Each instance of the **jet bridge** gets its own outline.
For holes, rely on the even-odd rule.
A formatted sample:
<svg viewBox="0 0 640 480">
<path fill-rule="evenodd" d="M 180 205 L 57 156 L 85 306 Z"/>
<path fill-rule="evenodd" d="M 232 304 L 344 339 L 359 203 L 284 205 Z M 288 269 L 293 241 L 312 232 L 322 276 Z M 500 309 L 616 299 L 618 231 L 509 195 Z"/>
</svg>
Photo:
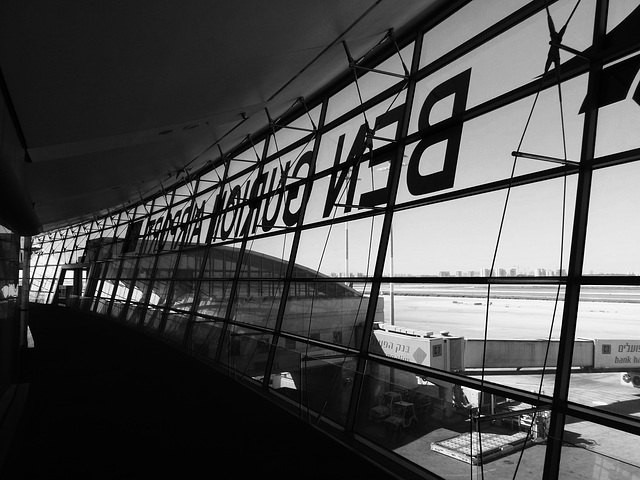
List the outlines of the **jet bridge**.
<svg viewBox="0 0 640 480">
<path fill-rule="evenodd" d="M 559 340 L 535 339 L 486 339 L 476 339 L 453 336 L 448 332 L 435 333 L 428 331 L 421 331 L 385 324 L 378 324 L 374 332 L 376 343 L 372 348 L 373 352 L 423 365 L 454 372 L 482 369 L 487 373 L 494 371 L 548 368 L 554 368 L 557 363 L 559 348 Z M 589 371 L 614 371 L 625 372 L 640 368 L 640 339 L 596 339 L 578 338 L 574 343 L 572 366 Z M 640 388 L 640 377 L 637 386 Z"/>
<path fill-rule="evenodd" d="M 431 378 L 418 377 L 396 371 L 385 373 L 383 369 L 377 372 L 377 379 L 391 389 L 416 389 L 415 385 L 432 385 L 438 388 L 437 397 L 431 398 L 431 404 L 440 407 L 443 416 L 437 419 L 446 425 L 448 419 L 453 421 L 457 413 L 468 411 L 469 418 L 484 422 L 484 429 L 460 434 L 438 441 L 431 442 L 430 450 L 475 465 L 479 465 L 508 454 L 520 446 L 526 447 L 545 438 L 548 434 L 549 414 L 546 410 L 493 395 L 481 395 L 476 391 Z M 373 331 L 375 339 L 371 347 L 371 352 L 450 372 L 462 372 L 473 375 L 480 371 L 488 375 L 510 372 L 514 374 L 529 374 L 543 368 L 555 369 L 560 348 L 558 340 L 534 339 L 467 339 L 443 331 L 438 334 L 379 323 Z M 622 372 L 620 383 L 640 389 L 640 339 L 596 339 L 578 338 L 574 344 L 572 366 L 587 372 Z"/>
</svg>

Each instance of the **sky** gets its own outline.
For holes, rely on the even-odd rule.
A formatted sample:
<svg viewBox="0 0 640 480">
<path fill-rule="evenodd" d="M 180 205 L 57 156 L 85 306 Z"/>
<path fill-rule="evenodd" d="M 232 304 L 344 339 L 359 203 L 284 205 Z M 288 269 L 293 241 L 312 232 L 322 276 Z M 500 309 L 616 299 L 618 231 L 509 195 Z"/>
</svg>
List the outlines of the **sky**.
<svg viewBox="0 0 640 480">
<path fill-rule="evenodd" d="M 497 244 L 495 268 L 550 269 L 567 268 L 575 204 L 576 176 L 531 185 L 511 189 L 507 204 L 506 190 L 398 212 L 394 216 L 394 274 L 437 274 L 441 271 L 476 271 L 491 267 Z M 453 190 L 458 190 L 482 183 L 508 178 L 514 161 L 511 152 L 515 150 L 561 158 L 579 161 L 584 114 L 578 113 L 586 94 L 587 78 L 583 76 L 562 84 L 562 104 L 556 87 L 546 90 L 536 99 L 530 97 L 464 124 Z M 471 73 L 467 103 L 467 110 L 535 78 L 543 72 L 549 46 L 546 16 L 544 12 L 514 30 L 420 82 L 417 87 L 410 132 L 417 130 L 417 113 L 430 92 L 449 78 L 469 68 Z M 640 207 L 640 190 L 636 186 L 638 165 L 631 164 L 594 172 L 584 273 L 640 273 L 640 256 L 635 251 L 640 235 L 637 219 Z M 640 119 L 640 107 L 629 99 L 600 109 L 597 156 L 639 147 L 637 126 Z M 298 262 L 314 268 L 319 266 L 318 252 L 326 247 L 330 253 L 321 258 L 320 270 L 327 274 L 345 271 L 346 244 L 344 226 L 338 225 L 304 239 Z M 365 272 L 376 252 L 366 252 L 373 223 L 377 236 L 380 221 L 349 222 L 349 269 L 351 273 Z M 563 42 L 579 51 L 590 47 L 594 2 L 581 2 L 569 24 Z M 421 174 L 426 174 L 442 168 L 445 143 L 428 148 L 420 161 Z M 516 175 L 557 167 L 554 163 L 519 158 L 516 167 Z M 453 102 L 450 96 L 435 104 L 429 117 L 432 124 L 450 115 Z M 558 29 L 564 24 L 574 6 L 575 2 L 561 2 L 550 10 Z M 609 25 L 614 26 L 640 2 L 614 2 Z M 423 198 L 412 195 L 407 188 L 407 168 L 403 167 L 397 203 Z M 366 185 L 368 179 L 366 165 L 359 175 Z M 563 51 L 560 62 L 565 62 L 573 56 Z M 505 220 L 501 230 L 501 217 L 506 204 Z M 409 156 L 415 145 L 406 147 Z M 425 53 L 423 62 L 431 58 Z"/>
</svg>

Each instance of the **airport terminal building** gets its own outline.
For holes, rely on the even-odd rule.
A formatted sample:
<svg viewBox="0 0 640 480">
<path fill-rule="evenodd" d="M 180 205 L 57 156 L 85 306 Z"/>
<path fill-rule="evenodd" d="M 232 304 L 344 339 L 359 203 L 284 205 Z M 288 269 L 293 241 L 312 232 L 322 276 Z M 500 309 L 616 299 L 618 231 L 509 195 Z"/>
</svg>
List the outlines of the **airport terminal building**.
<svg viewBox="0 0 640 480">
<path fill-rule="evenodd" d="M 397 478 L 640 479 L 640 323 L 639 189 L 640 167 L 640 1 L 572 0 L 359 1 L 321 7 L 314 2 L 228 2 L 215 6 L 195 0 L 183 6 L 146 2 L 114 12 L 9 6 L 0 6 L 2 95 L 0 182 L 0 307 L 2 362 L 0 395 L 15 395 L 21 350 L 27 349 L 29 303 L 81 313 L 89 321 L 109 319 L 126 335 L 142 333 L 185 354 L 329 436 L 358 457 L 363 456 Z"/>
</svg>

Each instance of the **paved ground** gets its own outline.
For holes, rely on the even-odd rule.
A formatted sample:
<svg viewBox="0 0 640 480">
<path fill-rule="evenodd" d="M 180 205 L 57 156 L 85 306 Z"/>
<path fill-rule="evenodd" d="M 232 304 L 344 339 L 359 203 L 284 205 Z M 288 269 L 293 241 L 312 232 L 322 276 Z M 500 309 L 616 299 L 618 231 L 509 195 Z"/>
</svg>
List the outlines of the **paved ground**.
<svg viewBox="0 0 640 480">
<path fill-rule="evenodd" d="M 400 455 L 448 479 L 508 479 L 541 480 L 546 444 L 542 441 L 523 450 L 516 448 L 508 454 L 497 458 L 479 467 L 431 450 L 432 443 L 452 438 L 469 432 L 469 422 L 461 418 L 457 423 L 447 425 L 432 419 L 422 423 L 416 430 L 393 437 L 380 425 L 369 425 L 366 432 L 372 439 L 392 449 Z M 571 422 L 566 426 L 565 445 L 562 455 L 562 472 L 560 479 L 640 480 L 640 450 L 638 446 L 638 437 L 587 422 Z M 621 385 L 619 373 L 575 374 L 571 387 L 573 401 L 610 412 L 633 416 L 640 416 L 640 390 Z M 536 375 L 501 375 L 487 380 L 499 379 L 501 383 L 507 384 L 528 390 L 538 389 L 540 377 Z M 553 376 L 544 381 L 548 392 L 553 389 Z M 514 430 L 498 429 L 502 434 L 512 434 Z"/>
</svg>

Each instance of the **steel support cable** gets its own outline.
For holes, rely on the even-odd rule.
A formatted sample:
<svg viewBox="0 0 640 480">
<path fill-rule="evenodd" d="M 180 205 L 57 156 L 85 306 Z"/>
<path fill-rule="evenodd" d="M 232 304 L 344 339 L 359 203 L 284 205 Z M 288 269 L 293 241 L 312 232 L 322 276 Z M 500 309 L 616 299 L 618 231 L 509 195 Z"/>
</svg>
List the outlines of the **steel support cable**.
<svg viewBox="0 0 640 480">
<path fill-rule="evenodd" d="M 187 169 L 189 166 L 212 148 L 217 145 L 225 138 L 250 118 L 249 116 L 243 115 L 242 120 L 238 123 L 232 127 L 217 140 L 209 146 L 204 149 L 201 153 L 197 155 L 180 169 L 179 171 Z M 147 189 L 144 193 L 140 193 L 141 198 L 150 193 L 156 190 L 157 186 Z M 172 172 L 169 176 L 173 176 Z"/>
<path fill-rule="evenodd" d="M 350 346 L 353 339 L 357 319 L 362 307 L 364 296 L 364 291 L 368 283 L 364 281 L 363 290 L 359 300 L 358 305 L 354 318 L 354 322 L 351 329 L 347 345 Z M 371 257 L 373 240 L 374 222 L 375 217 L 371 215 L 371 223 L 369 235 L 369 241 L 367 261 L 366 272 L 367 277 L 369 274 L 371 263 Z M 317 419 L 318 423 L 328 403 L 329 396 L 328 394 L 320 411 L 320 415 Z M 331 388 L 329 391 L 329 395 L 332 390 L 338 377 L 338 372 L 336 372 L 331 383 Z M 375 180 L 373 170 L 370 169 L 371 175 L 372 188 L 375 189 Z M 347 356 L 346 353 L 343 357 L 340 368 L 340 373 L 346 362 Z M 343 191 L 342 195 L 344 195 Z"/>
<path fill-rule="evenodd" d="M 290 111 L 294 109 L 297 103 L 301 103 L 312 126 L 312 130 L 317 130 L 317 127 L 313 119 L 305 102 L 304 97 L 298 97 L 287 109 L 274 120 L 268 117 L 270 123 L 274 126 L 278 126 L 277 124 L 280 120 L 288 115 Z M 285 124 L 282 128 L 288 128 Z M 267 110 L 265 107 L 265 111 Z"/>
<path fill-rule="evenodd" d="M 322 56 L 338 43 L 338 38 L 328 45 L 301 70 L 296 74 L 270 97 L 267 101 L 269 102 L 276 98 L 284 89 L 309 68 Z M 244 114 L 243 114 L 240 122 L 233 127 L 221 137 L 205 149 L 198 155 L 186 164 L 183 168 L 186 168 L 215 146 L 226 137 L 250 118 Z M 382 0 L 376 0 L 374 4 L 371 6 L 342 32 L 339 37 L 343 37 L 356 26 L 375 9 Z M 388 37 L 386 37 L 370 50 L 372 50 L 381 44 Z M 155 188 L 151 188 L 145 192 L 145 195 L 155 190 Z"/>
<path fill-rule="evenodd" d="M 405 74 L 403 81 L 404 85 L 398 92 L 383 115 L 380 118 L 387 114 L 398 98 L 402 91 L 407 87 L 408 83 L 409 70 L 405 63 L 391 30 L 390 29 L 383 38 L 366 53 L 357 60 L 353 60 L 345 41 L 342 42 L 349 62 L 349 66 L 353 72 L 355 84 L 365 124 L 366 132 L 366 138 L 373 143 L 373 135 L 378 126 L 376 124 L 371 129 L 364 106 L 364 102 L 358 79 L 359 79 L 357 70 L 359 61 L 361 61 L 388 39 L 392 40 L 401 63 Z M 385 72 L 373 71 L 377 73 L 385 74 Z"/>
<path fill-rule="evenodd" d="M 284 186 L 286 184 L 286 180 L 289 175 L 289 167 L 285 170 L 283 166 L 281 157 L 280 150 L 277 139 L 275 124 L 272 120 L 267 109 L 265 109 L 268 119 L 269 124 L 271 128 L 279 166 L 281 173 L 281 181 Z M 298 160 L 304 150 L 308 145 L 310 140 L 301 151 L 295 159 L 293 163 Z M 315 139 L 315 132 L 311 137 L 311 139 Z M 313 123 L 312 119 L 310 118 Z"/>
<path fill-rule="evenodd" d="M 258 350 L 260 340 L 256 340 L 256 345 L 252 352 L 246 365 L 241 374 L 240 378 L 241 380 L 247 376 L 247 372 Z M 268 319 L 271 315 L 276 297 L 275 293 L 274 291 L 274 295 L 271 295 L 271 300 L 266 318 Z M 280 262 L 284 262 L 284 260 L 286 249 L 286 234 L 284 234 L 285 240 L 282 244 L 282 250 L 280 258 Z M 251 238 L 251 245 L 249 248 L 249 252 L 253 252 L 253 245 L 255 241 L 255 238 Z M 239 278 L 235 280 L 238 282 L 241 280 Z M 261 277 L 264 278 L 263 276 L 261 271 Z M 247 251 L 245 248 L 245 256 Z M 261 283 L 265 280 L 260 280 Z M 250 282 L 248 279 L 247 281 L 249 284 Z M 270 282 L 273 280 L 267 280 Z M 273 331 L 272 334 L 276 334 Z M 264 295 L 261 297 L 264 298 Z M 250 264 L 249 267 L 250 270 Z"/>
<path fill-rule="evenodd" d="M 377 127 L 377 123 L 371 130 L 366 114 L 366 110 L 364 107 L 364 102 L 359 85 L 356 67 L 358 61 L 360 61 L 368 55 L 387 39 L 392 38 L 402 64 L 404 71 L 408 76 L 408 70 L 392 35 L 388 32 L 386 36 L 357 61 L 353 60 L 345 43 L 343 43 L 351 68 L 354 74 L 354 82 L 356 86 L 357 92 L 365 123 L 366 132 L 364 141 L 365 141 L 363 152 L 354 166 L 360 163 L 365 151 L 368 147 L 371 158 L 373 157 L 373 134 Z M 373 242 L 374 218 L 372 215 L 369 236 L 369 244 L 367 262 L 367 275 L 369 271 L 371 260 L 371 249 Z M 354 324 L 351 330 L 348 345 L 350 345 L 355 331 L 355 323 L 363 303 L 364 293 L 366 286 L 366 281 L 365 283 L 354 319 Z M 403 88 L 399 90 L 392 100 L 384 113 L 380 118 L 387 114 L 395 103 L 408 83 L 408 79 L 405 77 Z M 327 405 L 329 396 L 327 396 L 324 403 L 317 420 L 318 423 Z M 375 189 L 375 179 L 373 170 L 370 168 L 372 188 Z M 345 189 L 340 193 L 339 200 L 343 197 L 346 192 L 347 183 L 345 181 Z M 338 374 L 337 371 L 331 383 L 331 389 L 335 384 Z M 320 265 L 325 254 L 326 246 L 326 241 L 320 262 Z M 341 368 L 344 366 L 347 356 L 345 355 L 342 361 Z M 331 231 L 332 223 L 327 238 L 327 242 Z M 336 209 L 333 218 L 338 213 Z"/>
<path fill-rule="evenodd" d="M 550 50 L 543 78 L 547 75 L 550 67 L 550 60 L 555 64 L 555 70 L 558 92 L 559 110 L 560 116 L 565 173 L 563 176 L 563 189 L 560 239 L 559 272 L 561 274 L 564 261 L 564 246 L 566 223 L 567 181 L 567 172 L 568 160 L 566 130 L 565 126 L 564 109 L 560 71 L 560 66 L 559 47 L 552 44 Z M 545 353 L 544 362 L 537 394 L 538 402 L 542 394 L 544 379 L 546 373 L 551 341 L 557 313 L 561 287 L 558 282 Z M 577 0 L 576 4 L 560 32 L 556 34 L 552 18 L 547 4 L 546 6 L 547 18 L 552 41 L 561 42 L 567 27 L 582 0 Z M 520 451 L 513 478 L 515 480 L 526 446 L 526 439 Z M 538 411 L 533 412 L 531 424 L 527 432 L 527 440 L 537 420 Z"/>
<path fill-rule="evenodd" d="M 310 345 L 309 341 L 311 334 L 311 326 L 314 304 L 315 302 L 316 292 L 315 289 L 311 301 L 309 312 L 309 321 L 306 334 L 307 338 L 307 342 L 305 344 L 304 357 L 301 358 L 301 375 L 303 368 L 305 369 L 304 382 L 304 388 L 301 396 L 306 393 L 306 404 L 307 414 L 310 413 L 308 391 L 308 376 L 306 373 L 307 363 L 304 363 L 304 368 L 303 365 L 303 358 L 305 362 L 308 360 L 309 345 Z M 332 215 L 332 221 L 329 225 L 329 229 L 325 238 L 319 261 L 315 273 L 315 277 L 318 277 L 334 224 L 334 221 L 337 214 L 337 207 Z M 345 182 L 340 193 L 338 198 L 341 199 L 346 192 L 348 184 L 349 183 Z M 302 397 L 301 399 L 301 405 L 302 403 Z"/>
<path fill-rule="evenodd" d="M 314 134 L 307 142 L 301 150 L 301 154 L 300 152 L 294 161 L 294 163 L 299 159 L 302 153 L 309 144 L 315 138 Z M 204 347 L 210 336 L 213 329 L 207 334 L 207 338 L 204 344 L 200 347 L 200 351 Z M 248 176 L 240 186 L 241 190 L 249 179 Z M 268 203 L 274 198 L 271 195 L 267 200 L 267 206 L 264 208 L 268 208 Z M 220 181 L 220 184 L 224 183 L 216 171 L 216 175 Z M 207 201 L 215 194 L 215 189 L 207 199 Z M 255 169 L 258 164 L 257 161 L 254 165 L 253 169 Z M 284 192 L 285 185 L 281 182 L 282 187 Z M 283 254 L 284 257 L 284 251 Z M 284 250 L 284 245 L 283 248 Z"/>
<path fill-rule="evenodd" d="M 555 64 L 558 86 L 564 159 L 566 167 L 567 156 L 566 139 L 560 78 L 560 67 L 559 48 L 556 43 L 560 42 L 567 27 L 581 0 L 578 0 L 565 24 L 557 34 L 547 5 L 547 18 L 551 37 L 550 48 L 545 66 L 544 73 L 541 77 L 539 85 L 521 137 L 519 142 L 517 151 L 519 152 L 523 142 L 542 88 L 543 82 L 552 64 Z M 490 279 L 493 275 L 500 241 L 503 229 L 512 186 L 512 182 L 517 164 L 517 156 L 515 156 L 513 163 L 503 209 L 490 271 Z M 484 390 L 486 358 L 486 348 L 488 333 L 489 312 L 491 281 L 487 285 L 487 295 L 484 334 L 480 402 L 479 409 L 481 409 Z M 560 284 L 558 284 L 548 339 L 545 354 L 543 370 L 538 391 L 538 399 L 540 398 L 546 369 L 550 344 L 560 292 Z M 564 244 L 566 197 L 566 173 L 563 179 L 563 191 L 560 252 L 560 269 L 562 268 Z M 532 422 L 520 453 L 513 477 L 515 480 L 527 441 L 536 419 L 537 411 L 533 416 Z M 478 420 L 478 434 L 479 456 L 482 456 L 482 440 L 480 422 Z M 484 478 L 483 462 L 480 460 L 481 477 Z"/>
<path fill-rule="evenodd" d="M 491 279 L 493 276 L 497 255 L 506 217 L 506 213 L 512 188 L 512 181 L 514 176 L 518 158 L 514 157 L 508 184 L 503 208 L 490 269 L 489 280 L 487 284 L 487 293 L 485 315 L 485 321 L 483 339 L 482 368 L 481 385 L 478 412 L 478 422 L 477 420 L 479 457 L 481 457 L 482 449 L 481 431 L 479 418 L 483 404 L 484 390 L 487 342 L 488 336 L 489 312 L 489 306 L 491 293 Z M 523 142 L 526 131 L 530 123 L 535 106 L 538 100 L 544 76 L 540 81 L 540 85 L 536 94 L 519 143 L 518 152 Z M 483 461 L 478 461 L 481 471 L 481 478 L 484 479 L 484 474 Z M 473 443 L 473 437 L 469 440 Z"/>
<path fill-rule="evenodd" d="M 315 138 L 315 134 L 311 136 L 311 137 L 304 146 L 293 162 L 294 164 L 300 158 L 304 151 L 307 147 Z M 248 172 L 248 175 L 252 174 L 259 165 L 261 160 L 255 162 L 251 162 L 253 166 L 251 167 L 251 171 Z M 240 189 L 242 189 L 250 179 L 250 176 L 247 176 L 241 184 L 239 184 Z M 214 169 L 214 171 L 219 180 L 219 184 L 225 183 Z M 215 193 L 215 188 L 207 198 L 207 202 Z M 281 179 L 279 187 L 282 186 L 284 189 L 284 183 L 286 180 Z M 258 156 L 257 152 L 254 146 L 254 151 Z M 270 196 L 268 202 L 274 197 Z M 228 160 L 230 161 L 234 160 L 229 158 Z M 227 180 L 227 184 L 229 183 Z"/>
<path fill-rule="evenodd" d="M 328 243 L 334 224 L 333 219 L 334 221 L 337 214 L 337 207 L 332 214 L 332 221 L 329 225 L 329 230 L 326 235 L 321 255 L 315 275 L 317 277 L 319 273 L 326 251 Z M 355 315 L 353 328 L 351 330 L 349 341 L 349 346 L 351 343 L 355 328 L 355 323 L 362 304 L 363 295 L 361 296 L 358 308 Z M 369 271 L 371 256 L 371 249 L 373 234 L 373 218 L 370 232 L 369 247 L 369 254 L 367 264 L 367 272 Z M 309 322 L 307 330 L 307 338 L 310 338 L 311 322 L 311 317 L 315 300 L 315 292 L 310 303 L 311 304 Z M 345 182 L 338 197 L 339 202 L 343 198 L 349 186 L 349 182 Z M 319 413 L 316 423 L 319 423 L 328 401 L 328 396 L 327 396 Z M 308 354 L 309 342 L 307 342 L 305 349 L 305 358 L 308 358 Z M 335 374 L 331 384 L 333 389 L 337 377 L 337 373 Z M 354 164 L 354 166 L 360 163 L 362 159 L 363 153 Z M 342 362 L 342 367 L 346 359 L 346 353 Z M 330 389 L 327 395 L 330 395 L 331 391 Z M 309 411 L 309 407 L 307 403 L 307 411 Z M 307 376 L 305 374 L 305 381 L 307 380 Z"/>
</svg>

